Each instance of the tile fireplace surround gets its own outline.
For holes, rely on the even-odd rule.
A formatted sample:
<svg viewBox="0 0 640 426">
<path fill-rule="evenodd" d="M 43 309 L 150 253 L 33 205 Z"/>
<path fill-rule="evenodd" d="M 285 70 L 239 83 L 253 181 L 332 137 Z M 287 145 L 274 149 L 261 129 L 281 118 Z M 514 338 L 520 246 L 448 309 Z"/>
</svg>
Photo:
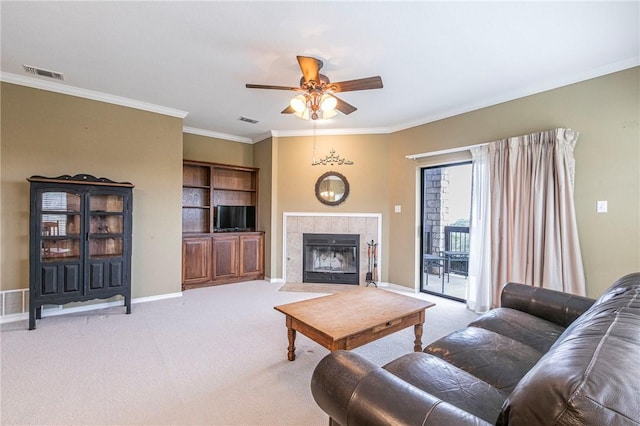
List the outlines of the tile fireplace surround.
<svg viewBox="0 0 640 426">
<path fill-rule="evenodd" d="M 360 260 L 359 271 L 360 285 L 365 285 L 365 276 L 368 269 L 368 245 L 372 240 L 377 243 L 378 259 L 378 277 L 381 276 L 380 268 L 382 248 L 380 243 L 382 231 L 381 223 L 382 215 L 378 213 L 313 213 L 283 212 L 283 267 L 285 282 L 296 283 L 302 283 L 303 233 L 333 234 L 360 234 L 360 248 L 359 252 Z"/>
</svg>

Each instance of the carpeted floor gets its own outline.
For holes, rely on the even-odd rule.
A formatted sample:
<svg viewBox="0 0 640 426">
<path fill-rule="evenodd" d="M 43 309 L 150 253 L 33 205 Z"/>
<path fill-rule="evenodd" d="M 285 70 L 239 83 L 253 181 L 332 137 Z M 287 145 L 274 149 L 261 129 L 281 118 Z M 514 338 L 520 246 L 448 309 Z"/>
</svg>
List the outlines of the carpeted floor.
<svg viewBox="0 0 640 426">
<path fill-rule="evenodd" d="M 287 361 L 287 334 L 284 316 L 272 308 L 277 305 L 308 299 L 319 294 L 279 290 L 283 284 L 253 281 L 186 291 L 179 298 L 134 304 L 130 316 L 120 307 L 44 318 L 38 322 L 36 330 L 28 331 L 26 320 L 0 325 L 1 374 L 0 379 L 0 424 L 5 425 L 117 425 L 327 425 L 328 418 L 313 401 L 309 386 L 313 369 L 328 351 L 298 332 L 296 342 L 296 361 Z M 476 317 L 460 303 L 421 294 L 416 296 L 435 302 L 436 306 L 427 310 L 423 338 L 424 345 L 465 325 Z M 382 365 L 412 350 L 414 335 L 411 327 L 354 350 L 374 362 Z"/>
</svg>

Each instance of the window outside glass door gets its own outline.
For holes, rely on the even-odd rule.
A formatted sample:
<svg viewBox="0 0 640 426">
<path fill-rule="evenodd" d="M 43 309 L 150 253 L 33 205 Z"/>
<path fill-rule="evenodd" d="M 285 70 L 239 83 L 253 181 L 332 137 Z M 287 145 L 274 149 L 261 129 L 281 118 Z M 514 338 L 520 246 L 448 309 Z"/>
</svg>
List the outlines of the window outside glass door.
<svg viewBox="0 0 640 426">
<path fill-rule="evenodd" d="M 465 301 L 468 279 L 469 253 L 469 234 L 471 191 L 471 162 L 450 165 L 424 168 L 421 172 L 422 199 L 421 218 L 422 229 L 421 236 L 421 254 L 422 258 L 421 277 L 421 291 L 461 301 Z"/>
</svg>

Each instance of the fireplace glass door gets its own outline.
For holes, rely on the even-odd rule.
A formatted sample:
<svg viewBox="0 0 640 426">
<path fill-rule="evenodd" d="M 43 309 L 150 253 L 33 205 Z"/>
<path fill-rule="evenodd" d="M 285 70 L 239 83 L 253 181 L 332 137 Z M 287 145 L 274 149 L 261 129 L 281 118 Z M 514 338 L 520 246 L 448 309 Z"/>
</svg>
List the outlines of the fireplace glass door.
<svg viewBox="0 0 640 426">
<path fill-rule="evenodd" d="M 359 268 L 359 234 L 303 234 L 303 282 L 326 283 L 359 284 L 358 272 Z"/>
</svg>

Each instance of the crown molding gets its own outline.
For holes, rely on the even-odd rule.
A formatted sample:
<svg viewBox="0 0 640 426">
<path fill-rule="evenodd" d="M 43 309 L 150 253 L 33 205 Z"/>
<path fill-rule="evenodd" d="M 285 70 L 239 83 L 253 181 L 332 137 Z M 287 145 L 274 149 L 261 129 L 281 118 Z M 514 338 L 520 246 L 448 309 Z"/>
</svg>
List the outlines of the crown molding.
<svg viewBox="0 0 640 426">
<path fill-rule="evenodd" d="M 270 138 L 274 136 L 272 131 L 267 131 L 269 132 L 265 132 L 253 138 L 252 137 L 253 143 L 255 143 L 260 142 L 266 139 Z"/>
<path fill-rule="evenodd" d="M 289 130 L 272 130 L 261 134 L 253 138 L 249 138 L 185 126 L 182 132 L 203 136 L 244 143 L 253 144 L 264 140 L 270 137 L 328 136 L 345 135 L 378 134 L 387 134 L 392 132 L 389 128 L 373 128 L 369 129 L 365 128 L 355 129 L 319 129 Z"/>
<path fill-rule="evenodd" d="M 635 67 L 640 66 L 640 56 L 635 56 L 624 60 L 612 63 L 583 72 L 578 73 L 566 78 L 562 79 L 549 80 L 540 84 L 523 88 L 502 94 L 496 97 L 486 99 L 476 104 L 453 110 L 421 119 L 422 120 L 396 125 L 391 128 L 392 133 L 430 123 L 503 103 L 552 90 L 557 89 L 573 84 L 596 78 Z"/>
<path fill-rule="evenodd" d="M 251 144 L 255 142 L 252 139 L 244 137 L 233 135 L 212 131 L 196 128 L 185 126 L 183 128 L 183 132 L 186 133 L 202 136 L 232 141 Z"/>
<path fill-rule="evenodd" d="M 293 130 L 272 130 L 272 136 L 279 137 L 313 136 L 326 136 L 349 135 L 376 134 L 388 134 L 393 132 L 390 128 L 385 127 L 383 128 L 364 128 L 342 129 L 315 129 Z"/>
<path fill-rule="evenodd" d="M 47 81 L 36 78 L 22 76 L 10 73 L 2 72 L 0 75 L 0 81 L 53 92 L 93 100 L 113 104 L 179 118 L 183 119 L 187 116 L 188 112 L 180 110 L 117 96 L 54 82 Z"/>
</svg>

